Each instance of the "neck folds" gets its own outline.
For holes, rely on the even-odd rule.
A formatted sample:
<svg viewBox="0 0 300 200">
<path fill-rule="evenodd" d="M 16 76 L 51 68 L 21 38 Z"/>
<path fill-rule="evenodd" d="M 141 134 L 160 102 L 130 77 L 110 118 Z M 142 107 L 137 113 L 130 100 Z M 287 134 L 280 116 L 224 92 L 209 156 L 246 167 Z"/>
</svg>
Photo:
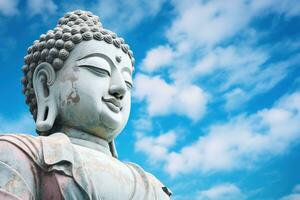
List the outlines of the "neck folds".
<svg viewBox="0 0 300 200">
<path fill-rule="evenodd" d="M 58 132 L 61 132 L 67 135 L 70 139 L 71 143 L 98 151 L 99 151 L 108 155 L 112 156 L 108 142 L 105 140 L 85 132 L 75 129 L 68 127 L 62 127 L 60 131 Z"/>
</svg>

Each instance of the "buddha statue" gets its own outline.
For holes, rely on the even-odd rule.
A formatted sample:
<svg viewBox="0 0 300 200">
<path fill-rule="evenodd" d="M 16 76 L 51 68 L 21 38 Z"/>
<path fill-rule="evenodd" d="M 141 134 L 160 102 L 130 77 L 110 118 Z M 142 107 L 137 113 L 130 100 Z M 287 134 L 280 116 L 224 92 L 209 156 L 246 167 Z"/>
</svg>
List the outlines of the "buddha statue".
<svg viewBox="0 0 300 200">
<path fill-rule="evenodd" d="M 118 161 L 114 140 L 124 127 L 127 122 L 130 113 L 132 80 L 134 61 L 133 54 L 124 40 L 112 32 L 103 28 L 98 17 L 89 12 L 78 10 L 73 12 L 66 13 L 59 21 L 56 27 L 44 34 L 30 46 L 24 59 L 26 64 L 22 67 L 24 74 L 22 81 L 24 86 L 23 90 L 26 100 L 36 124 L 36 129 L 39 136 L 20 134 L 1 134 L 0 139 L 0 199 L 51 199 L 58 200 L 62 199 L 121 200 L 133 199 L 138 200 L 158 200 L 170 199 L 171 192 L 159 180 L 136 164 Z"/>
</svg>

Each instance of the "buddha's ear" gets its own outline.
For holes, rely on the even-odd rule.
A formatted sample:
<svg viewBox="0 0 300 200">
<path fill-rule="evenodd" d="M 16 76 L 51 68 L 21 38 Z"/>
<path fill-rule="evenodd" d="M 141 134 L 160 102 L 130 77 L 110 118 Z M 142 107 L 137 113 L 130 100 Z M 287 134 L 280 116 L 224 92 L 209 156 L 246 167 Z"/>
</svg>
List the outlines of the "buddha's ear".
<svg viewBox="0 0 300 200">
<path fill-rule="evenodd" d="M 38 65 L 34 72 L 33 77 L 33 87 L 35 92 L 37 103 L 37 110 L 36 129 L 40 132 L 46 132 L 50 130 L 53 126 L 55 120 L 57 116 L 57 107 L 55 99 L 55 96 L 52 91 L 50 86 L 52 86 L 53 85 L 56 78 L 56 74 L 53 68 L 49 63 L 43 62 Z"/>
</svg>

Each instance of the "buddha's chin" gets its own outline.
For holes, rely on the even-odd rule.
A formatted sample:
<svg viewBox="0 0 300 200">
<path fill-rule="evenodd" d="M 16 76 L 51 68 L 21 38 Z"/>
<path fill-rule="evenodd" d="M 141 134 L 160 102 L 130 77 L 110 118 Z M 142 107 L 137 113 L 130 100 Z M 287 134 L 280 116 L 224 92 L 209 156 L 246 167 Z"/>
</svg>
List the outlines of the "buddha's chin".
<svg viewBox="0 0 300 200">
<path fill-rule="evenodd" d="M 107 114 L 102 113 L 99 117 L 99 127 L 106 132 L 105 134 L 108 139 L 112 139 L 122 130 L 123 126 L 123 121 L 121 117 L 121 115 L 117 116 L 105 115 Z"/>
</svg>

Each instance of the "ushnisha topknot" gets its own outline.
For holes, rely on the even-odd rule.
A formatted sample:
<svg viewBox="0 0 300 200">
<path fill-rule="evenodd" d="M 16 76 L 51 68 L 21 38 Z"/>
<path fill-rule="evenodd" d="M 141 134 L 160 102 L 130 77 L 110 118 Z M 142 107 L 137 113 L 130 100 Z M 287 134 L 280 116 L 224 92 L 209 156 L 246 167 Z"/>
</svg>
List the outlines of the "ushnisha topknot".
<svg viewBox="0 0 300 200">
<path fill-rule="evenodd" d="M 70 53 L 77 44 L 83 41 L 95 40 L 102 41 L 113 45 L 117 48 L 119 48 L 130 57 L 133 66 L 135 61 L 133 55 L 133 53 L 125 42 L 123 38 L 118 37 L 116 33 L 103 28 L 98 16 L 93 15 L 92 13 L 88 11 L 77 10 L 75 11 L 66 13 L 63 17 L 59 19 L 57 26 L 53 30 L 49 30 L 46 34 L 41 34 L 39 40 L 34 41 L 32 46 L 27 49 L 27 54 L 24 58 L 25 64 L 22 68 L 24 75 L 22 79 L 23 86 L 23 90 L 26 100 L 26 104 L 28 104 L 34 119 L 36 119 L 37 113 L 37 103 L 32 82 L 32 77 L 35 69 L 40 63 L 45 62 L 51 64 L 54 69 L 58 70 L 62 68 Z"/>
</svg>

